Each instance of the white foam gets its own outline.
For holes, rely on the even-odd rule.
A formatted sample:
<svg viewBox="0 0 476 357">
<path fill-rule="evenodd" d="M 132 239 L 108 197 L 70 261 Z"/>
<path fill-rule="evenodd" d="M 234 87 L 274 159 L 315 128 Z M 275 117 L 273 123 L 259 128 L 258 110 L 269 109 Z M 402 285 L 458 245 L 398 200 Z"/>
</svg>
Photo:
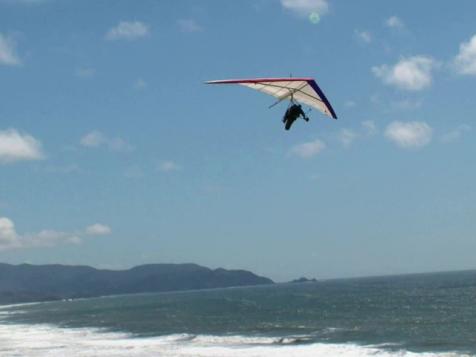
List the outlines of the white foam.
<svg viewBox="0 0 476 357">
<path fill-rule="evenodd" d="M 390 352 L 377 347 L 368 347 L 351 344 L 289 344 L 291 336 L 282 342 L 275 338 L 262 337 L 193 335 L 185 334 L 177 334 L 159 337 L 139 338 L 123 333 L 114 333 L 91 329 L 70 329 L 54 327 L 46 325 L 7 325 L 0 325 L 0 356 L 5 357 L 116 357 L 242 357 L 330 357 L 334 356 L 351 357 L 461 357 L 465 355 L 454 353 L 416 353 L 405 351 Z"/>
<path fill-rule="evenodd" d="M 30 306 L 34 305 L 43 304 L 43 302 L 30 302 L 28 303 L 20 303 L 5 305 L 0 305 L 0 310 L 8 309 L 25 306 Z"/>
</svg>

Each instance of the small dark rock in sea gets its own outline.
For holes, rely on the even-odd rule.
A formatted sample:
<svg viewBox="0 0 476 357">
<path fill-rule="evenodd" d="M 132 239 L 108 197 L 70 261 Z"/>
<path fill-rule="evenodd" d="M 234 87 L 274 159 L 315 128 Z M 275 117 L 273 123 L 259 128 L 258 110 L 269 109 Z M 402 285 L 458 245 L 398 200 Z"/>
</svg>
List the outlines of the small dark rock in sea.
<svg viewBox="0 0 476 357">
<path fill-rule="evenodd" d="M 301 277 L 301 278 L 293 280 L 289 283 L 317 283 L 317 279 L 314 278 L 310 279 L 309 279 L 305 277 Z"/>
</svg>

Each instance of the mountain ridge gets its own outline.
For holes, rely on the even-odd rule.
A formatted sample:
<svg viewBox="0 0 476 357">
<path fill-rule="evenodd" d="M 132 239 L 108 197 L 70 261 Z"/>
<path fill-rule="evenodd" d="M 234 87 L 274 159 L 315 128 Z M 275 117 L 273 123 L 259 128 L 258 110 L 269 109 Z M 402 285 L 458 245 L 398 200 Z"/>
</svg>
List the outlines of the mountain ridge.
<svg viewBox="0 0 476 357">
<path fill-rule="evenodd" d="M 105 296 L 109 295 L 190 290 L 274 284 L 272 280 L 245 270 L 229 270 L 221 268 L 213 269 L 192 263 L 176 264 L 148 264 L 136 266 L 129 269 L 121 270 L 98 269 L 85 265 L 71 265 L 53 264 L 41 265 L 21 264 L 15 265 L 0 263 L 0 304 L 19 303 L 27 302 Z"/>
</svg>

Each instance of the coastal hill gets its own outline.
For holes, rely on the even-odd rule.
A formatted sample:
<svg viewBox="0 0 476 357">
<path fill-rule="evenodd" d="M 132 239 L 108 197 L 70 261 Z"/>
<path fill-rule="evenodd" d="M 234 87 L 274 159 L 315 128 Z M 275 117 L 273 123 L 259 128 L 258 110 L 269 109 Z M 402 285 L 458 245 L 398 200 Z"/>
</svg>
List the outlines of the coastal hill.
<svg viewBox="0 0 476 357">
<path fill-rule="evenodd" d="M 102 296 L 109 295 L 154 292 L 159 292 L 231 287 L 273 284 L 273 281 L 267 278 L 258 276 L 248 271 L 242 270 L 227 270 L 220 268 L 214 270 L 194 264 L 153 264 L 137 266 L 128 270 L 100 270 L 87 266 L 43 265 L 32 265 L 28 264 L 14 265 L 0 263 L 0 304 L 27 302 Z"/>
</svg>

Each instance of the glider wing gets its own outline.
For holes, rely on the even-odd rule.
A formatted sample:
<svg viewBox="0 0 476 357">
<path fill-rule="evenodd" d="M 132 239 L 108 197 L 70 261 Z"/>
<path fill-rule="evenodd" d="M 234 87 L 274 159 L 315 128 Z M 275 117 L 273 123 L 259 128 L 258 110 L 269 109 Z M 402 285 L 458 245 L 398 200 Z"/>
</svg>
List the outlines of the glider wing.
<svg viewBox="0 0 476 357">
<path fill-rule="evenodd" d="M 293 98 L 294 100 L 319 110 L 328 116 L 337 119 L 337 117 L 331 105 L 322 91 L 313 78 L 257 78 L 255 79 L 244 79 L 222 80 L 208 81 L 207 84 L 239 84 L 265 93 L 277 98 L 278 102 L 284 100 Z"/>
</svg>

